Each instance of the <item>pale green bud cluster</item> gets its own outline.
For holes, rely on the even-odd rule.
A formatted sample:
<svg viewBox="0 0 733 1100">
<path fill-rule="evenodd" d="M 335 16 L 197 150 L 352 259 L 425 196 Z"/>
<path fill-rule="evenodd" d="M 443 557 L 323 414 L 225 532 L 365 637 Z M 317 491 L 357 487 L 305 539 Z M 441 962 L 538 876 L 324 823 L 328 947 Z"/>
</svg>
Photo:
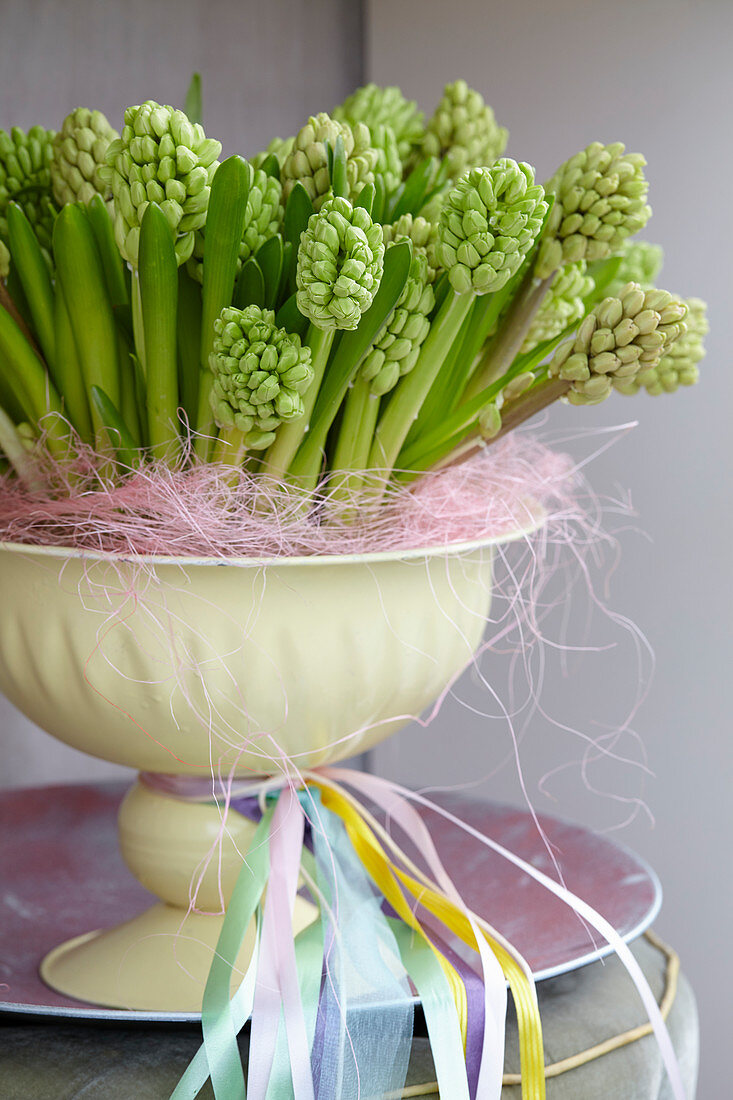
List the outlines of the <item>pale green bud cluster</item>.
<svg viewBox="0 0 733 1100">
<path fill-rule="evenodd" d="M 428 123 L 421 147 L 423 155 L 436 157 L 442 160 L 451 179 L 456 179 L 472 167 L 490 167 L 505 150 L 508 138 L 508 131 L 497 123 L 492 108 L 486 105 L 480 93 L 468 87 L 465 81 L 459 80 L 445 87 L 443 96 L 434 114 Z"/>
<path fill-rule="evenodd" d="M 685 319 L 686 331 L 675 340 L 656 366 L 640 371 L 629 383 L 617 382 L 614 387 L 623 394 L 634 394 L 643 388 L 651 395 L 674 392 L 681 386 L 689 386 L 697 383 L 699 375 L 698 364 L 705 355 L 704 338 L 709 328 L 705 301 L 695 298 L 686 299 L 687 312 Z"/>
<path fill-rule="evenodd" d="M 663 265 L 663 251 L 661 247 L 644 241 L 627 241 L 622 252 L 622 259 L 616 277 L 609 286 L 607 293 L 613 296 L 628 282 L 634 282 L 646 289 L 654 285 Z"/>
<path fill-rule="evenodd" d="M 254 450 L 262 450 L 274 442 L 276 430 L 281 422 L 295 419 L 305 414 L 302 398 L 313 378 L 310 348 L 302 346 L 300 337 L 276 326 L 274 312 L 251 305 L 244 310 L 226 306 L 214 324 L 214 341 L 209 363 L 214 379 L 210 400 L 217 424 L 222 428 L 236 428 L 242 432 L 246 446 Z"/>
<path fill-rule="evenodd" d="M 400 157 L 403 162 L 407 160 L 412 149 L 419 142 L 423 135 L 423 114 L 415 102 L 406 99 L 399 88 L 395 86 L 382 87 L 371 83 L 358 89 L 333 111 L 333 118 L 353 124 L 361 122 L 367 125 L 371 130 L 380 125 L 389 126 L 394 133 Z"/>
<path fill-rule="evenodd" d="M 6 213 L 9 202 L 17 202 L 33 227 L 40 244 L 48 251 L 51 246 L 51 239 L 56 212 L 51 197 L 51 184 L 50 165 L 53 153 L 54 131 L 47 130 L 40 126 L 33 126 L 27 133 L 15 126 L 9 133 L 0 129 L 0 238 L 7 242 L 8 234 Z"/>
<path fill-rule="evenodd" d="M 372 147 L 377 151 L 377 160 L 375 170 L 375 177 L 381 177 L 387 195 L 392 194 L 402 182 L 402 163 L 394 133 L 389 126 L 379 124 L 370 130 Z"/>
<path fill-rule="evenodd" d="M 53 141 L 53 154 L 50 166 L 51 182 L 55 200 L 60 205 L 80 201 L 88 204 L 97 193 L 106 201 L 111 200 L 111 188 L 105 180 L 106 155 L 110 143 L 120 137 L 101 111 L 80 107 L 68 114 Z"/>
<path fill-rule="evenodd" d="M 205 225 L 211 181 L 218 165 L 221 143 L 206 137 L 202 126 L 191 123 L 182 111 L 150 101 L 125 110 L 123 131 L 120 138 L 112 142 L 107 150 L 104 180 L 111 185 L 115 212 L 115 237 L 123 257 L 133 264 L 137 264 L 140 228 L 143 215 L 150 201 L 159 204 L 175 235 L 175 250 L 179 265 L 187 261 L 193 252 L 195 232 Z"/>
<path fill-rule="evenodd" d="M 596 306 L 583 320 L 576 335 L 559 346 L 549 365 L 549 375 L 572 383 L 567 397 L 572 404 L 596 404 L 608 397 L 614 386 L 631 384 L 639 373 L 656 368 L 675 342 L 686 330 L 687 305 L 667 292 L 656 289 L 645 290 L 637 284 L 629 283 L 618 297 L 608 297 Z"/>
<path fill-rule="evenodd" d="M 529 331 L 521 349 L 523 353 L 529 352 L 538 345 L 557 336 L 570 326 L 581 320 L 585 313 L 584 299 L 590 294 L 594 286 L 593 280 L 587 273 L 587 264 L 582 260 L 562 266 L 556 273 L 538 311 L 532 321 Z"/>
<path fill-rule="evenodd" d="M 441 267 L 437 256 L 438 236 L 438 226 L 421 216 L 414 216 L 408 212 L 392 223 L 383 226 L 385 246 L 405 237 L 411 241 L 414 255 L 419 253 L 425 256 L 427 263 L 427 281 L 433 284 Z"/>
<path fill-rule="evenodd" d="M 642 154 L 626 154 L 623 143 L 604 145 L 594 142 L 563 164 L 546 185 L 546 192 L 554 194 L 554 202 L 540 247 L 535 271 L 539 277 L 546 278 L 564 263 L 585 259 L 589 261 L 600 260 L 620 251 L 627 237 L 643 228 L 651 215 L 651 209 L 646 202 L 648 184 L 643 171 L 646 162 Z"/>
<path fill-rule="evenodd" d="M 240 246 L 237 266 L 238 270 L 260 247 L 264 242 L 278 233 L 283 220 L 282 189 L 280 182 L 261 170 L 255 170 L 246 203 L 244 232 Z M 198 282 L 203 282 L 203 266 L 205 229 L 196 232 L 193 253 L 188 265 L 189 272 Z"/>
<path fill-rule="evenodd" d="M 401 377 L 412 370 L 418 358 L 421 346 L 430 329 L 429 316 L 435 304 L 434 290 L 428 278 L 428 261 L 424 254 L 417 252 L 413 256 L 407 282 L 385 329 L 366 355 L 361 369 L 363 377 L 370 382 L 370 390 L 376 395 L 382 395 L 392 390 Z M 407 238 L 398 236 L 394 243 Z"/>
<path fill-rule="evenodd" d="M 266 159 L 271 155 L 275 155 L 277 159 L 281 169 L 291 151 L 292 151 L 295 139 L 292 137 L 285 139 L 275 138 L 270 142 L 265 150 L 250 158 L 250 163 L 255 170 L 261 168 Z"/>
<path fill-rule="evenodd" d="M 356 328 L 362 314 L 371 304 L 380 282 L 383 268 L 384 246 L 382 228 L 372 220 L 365 208 L 354 207 L 345 198 L 335 197 L 324 202 L 319 212 L 310 217 L 306 231 L 301 236 L 296 275 L 298 309 L 317 327 L 324 330 Z"/>
<path fill-rule="evenodd" d="M 440 216 L 438 256 L 449 277 L 452 286 L 459 294 L 471 291 L 481 294 L 500 290 L 517 271 L 539 232 L 547 209 L 543 187 L 534 183 L 534 170 L 527 164 L 503 158 L 490 167 L 474 168 L 450 191 Z"/>
<path fill-rule="evenodd" d="M 292 151 L 287 157 L 282 167 L 283 197 L 286 202 L 295 184 L 299 181 L 307 192 L 317 212 L 330 193 L 331 183 L 328 165 L 327 141 L 333 149 L 339 136 L 342 140 L 346 157 L 346 169 L 350 201 L 355 201 L 364 186 L 374 182 L 374 174 L 379 158 L 378 151 L 372 147 L 369 128 L 361 123 L 355 124 L 353 128 L 346 123 L 335 120 L 323 111 L 308 120 L 295 137 Z"/>
</svg>

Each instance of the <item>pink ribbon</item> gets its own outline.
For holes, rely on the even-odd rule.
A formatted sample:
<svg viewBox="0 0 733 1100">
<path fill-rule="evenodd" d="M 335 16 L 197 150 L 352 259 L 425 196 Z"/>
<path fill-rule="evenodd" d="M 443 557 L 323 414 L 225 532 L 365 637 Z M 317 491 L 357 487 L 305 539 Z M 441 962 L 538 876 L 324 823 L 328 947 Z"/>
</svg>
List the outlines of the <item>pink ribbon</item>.
<svg viewBox="0 0 733 1100">
<path fill-rule="evenodd" d="M 298 886 L 305 817 L 297 795 L 291 787 L 286 787 L 279 796 L 270 831 L 270 866 L 253 1011 L 250 1048 L 258 1054 L 249 1061 L 248 1100 L 265 1100 L 274 1059 L 282 1005 L 290 1059 L 290 1067 L 295 1100 L 314 1100 L 309 1045 L 297 974 L 293 927 L 294 904 Z"/>
</svg>

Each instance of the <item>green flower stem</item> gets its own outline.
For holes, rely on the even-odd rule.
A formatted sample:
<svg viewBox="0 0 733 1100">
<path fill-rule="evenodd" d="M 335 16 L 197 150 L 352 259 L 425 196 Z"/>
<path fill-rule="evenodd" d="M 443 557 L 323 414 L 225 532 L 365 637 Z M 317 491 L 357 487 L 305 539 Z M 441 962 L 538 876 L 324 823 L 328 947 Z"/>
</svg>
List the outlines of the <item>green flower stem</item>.
<svg viewBox="0 0 733 1100">
<path fill-rule="evenodd" d="M 67 457 L 69 444 L 68 430 L 61 399 L 43 364 L 29 345 L 23 333 L 13 319 L 4 309 L 0 309 L 0 359 L 10 386 L 20 401 L 31 423 L 46 434 L 49 449 L 56 457 Z"/>
<path fill-rule="evenodd" d="M 34 328 L 44 357 L 54 378 L 55 357 L 54 294 L 48 267 L 33 229 L 20 206 L 10 202 L 7 211 L 10 251 L 29 306 Z"/>
<path fill-rule="evenodd" d="M 206 221 L 206 230 L 204 243 L 200 373 L 196 431 L 195 452 L 205 460 L 210 446 L 210 438 L 216 431 L 210 400 L 213 383 L 213 376 L 208 366 L 214 339 L 214 323 L 223 309 L 232 303 L 240 247 L 245 226 L 247 203 L 252 177 L 251 167 L 239 156 L 232 156 L 220 165 L 213 178 Z"/>
<path fill-rule="evenodd" d="M 27 452 L 13 422 L 1 406 L 0 409 L 0 449 L 13 467 L 19 479 L 30 492 L 43 493 L 45 487 L 35 470 L 33 461 Z"/>
<path fill-rule="evenodd" d="M 278 478 L 285 477 L 307 430 L 325 372 L 336 330 L 335 329 L 323 330 L 311 324 L 306 335 L 305 343 L 312 351 L 311 365 L 313 370 L 313 380 L 303 397 L 304 415 L 295 420 L 282 424 L 278 430 L 276 440 L 264 454 L 263 465 L 269 477 Z"/>
<path fill-rule="evenodd" d="M 451 289 L 447 295 L 436 317 L 432 323 L 430 332 L 422 346 L 419 358 L 413 370 L 398 383 L 386 409 L 378 423 L 369 457 L 368 465 L 389 475 L 394 466 L 408 432 L 449 352 L 474 301 L 473 294 L 459 294 Z"/>
<path fill-rule="evenodd" d="M 62 288 L 87 391 L 96 384 L 117 408 L 120 403 L 120 387 L 116 328 L 111 304 L 105 283 L 101 259 L 92 230 L 84 210 L 74 205 L 66 205 L 55 221 L 53 240 L 58 279 Z M 95 435 L 104 429 L 97 412 L 93 407 L 91 411 Z"/>
<path fill-rule="evenodd" d="M 354 500 L 363 480 L 363 473 L 367 465 L 376 426 L 381 399 L 372 393 L 369 381 L 359 374 L 352 385 L 344 406 L 344 413 L 334 454 L 329 466 L 338 475 L 332 495 L 335 500 Z M 346 476 L 338 477 L 343 472 Z"/>
<path fill-rule="evenodd" d="M 139 248 L 139 285 L 141 290 L 147 388 L 147 419 L 149 444 L 154 457 L 174 465 L 180 454 L 181 447 L 178 429 L 178 371 L 176 337 L 177 314 L 178 270 L 170 225 L 158 204 L 149 203 L 142 220 Z"/>
<path fill-rule="evenodd" d="M 427 469 L 433 463 L 436 452 L 447 453 L 455 443 L 456 436 L 460 438 L 474 427 L 483 408 L 496 397 L 510 380 L 527 369 L 522 360 L 516 360 L 509 370 L 464 404 L 460 405 L 436 427 L 399 453 L 399 468 L 408 472 Z"/>
<path fill-rule="evenodd" d="M 214 445 L 211 459 L 212 463 L 221 463 L 235 467 L 240 467 L 248 449 L 244 435 L 237 427 L 220 428 L 218 437 Z"/>
<path fill-rule="evenodd" d="M 505 374 L 521 349 L 534 317 L 548 290 L 554 274 L 538 281 L 530 268 L 524 278 L 504 319 L 478 367 L 472 375 L 464 392 L 462 402 L 466 402 L 486 388 L 491 382 Z"/>
<path fill-rule="evenodd" d="M 56 383 L 63 397 L 66 414 L 83 441 L 91 445 L 93 437 L 93 429 L 87 392 L 62 287 L 58 285 L 56 289 L 55 302 L 55 341 L 57 354 L 56 369 Z"/>
<path fill-rule="evenodd" d="M 437 377 L 405 441 L 412 443 L 426 432 L 438 426 L 447 412 L 456 407 L 475 365 L 476 358 L 487 338 L 496 325 L 499 315 L 505 305 L 512 283 L 494 294 L 478 296 L 454 346 L 455 352 L 447 360 Z"/>
</svg>

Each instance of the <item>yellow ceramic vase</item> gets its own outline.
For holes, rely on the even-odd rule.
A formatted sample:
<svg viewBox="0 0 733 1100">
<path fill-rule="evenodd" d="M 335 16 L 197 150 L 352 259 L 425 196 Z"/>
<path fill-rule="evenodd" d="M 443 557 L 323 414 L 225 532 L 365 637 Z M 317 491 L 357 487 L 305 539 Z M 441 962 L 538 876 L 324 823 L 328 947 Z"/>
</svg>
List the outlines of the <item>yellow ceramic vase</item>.
<svg viewBox="0 0 733 1100">
<path fill-rule="evenodd" d="M 494 546 L 536 528 L 538 520 L 509 538 L 434 550 L 255 561 L 156 557 L 131 561 L 121 556 L 5 544 L 0 547 L 0 689 L 28 717 L 53 736 L 83 752 L 147 772 L 204 777 L 214 774 L 251 778 L 330 763 L 370 749 L 425 709 L 469 661 L 480 643 L 490 605 Z M 119 816 L 120 849 L 130 870 L 160 900 L 143 914 L 116 928 L 88 933 L 55 949 L 42 963 L 41 974 L 51 987 L 84 1001 L 110 1006 L 168 1012 L 197 1012 L 226 904 L 255 826 L 234 812 L 224 822 L 218 805 L 177 799 L 138 782 L 124 799 Z M 298 898 L 295 932 L 313 918 L 312 906 Z M 252 930 L 239 957 L 235 983 L 250 959 Z"/>
</svg>

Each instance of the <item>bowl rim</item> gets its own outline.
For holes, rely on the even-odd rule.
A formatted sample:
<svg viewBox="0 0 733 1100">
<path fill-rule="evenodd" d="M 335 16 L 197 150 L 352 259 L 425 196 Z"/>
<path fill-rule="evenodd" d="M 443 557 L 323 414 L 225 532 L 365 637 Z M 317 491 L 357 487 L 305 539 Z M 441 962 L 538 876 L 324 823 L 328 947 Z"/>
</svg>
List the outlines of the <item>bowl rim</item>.
<svg viewBox="0 0 733 1100">
<path fill-rule="evenodd" d="M 116 562 L 150 566 L 171 565 L 182 567 L 209 566 L 247 568 L 260 568 L 264 566 L 280 566 L 287 567 L 362 564 L 456 556 L 480 549 L 517 541 L 534 533 L 545 524 L 548 514 L 543 505 L 533 501 L 526 504 L 526 520 L 504 533 L 448 543 L 381 551 L 370 551 L 354 554 L 323 554 L 259 557 L 249 556 L 229 557 L 188 555 L 132 554 L 126 551 L 107 551 L 59 545 L 29 544 L 0 540 L 0 551 L 41 557 Z"/>
</svg>

